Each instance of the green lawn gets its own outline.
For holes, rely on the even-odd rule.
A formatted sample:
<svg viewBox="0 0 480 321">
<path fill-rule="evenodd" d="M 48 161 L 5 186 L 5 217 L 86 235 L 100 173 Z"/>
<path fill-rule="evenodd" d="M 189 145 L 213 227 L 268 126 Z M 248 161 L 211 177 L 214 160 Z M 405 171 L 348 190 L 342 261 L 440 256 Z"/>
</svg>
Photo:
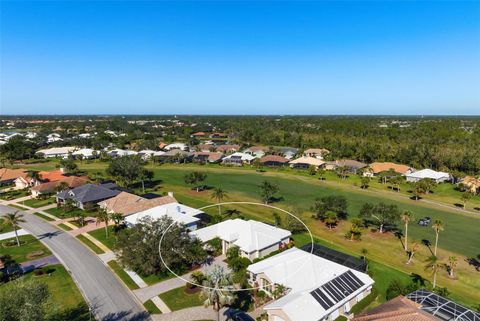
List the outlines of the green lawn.
<svg viewBox="0 0 480 321">
<path fill-rule="evenodd" d="M 59 224 L 56 226 L 66 231 L 69 231 L 74 229 L 69 226 L 62 223 L 63 224 Z"/>
<path fill-rule="evenodd" d="M 143 280 L 143 281 L 149 285 L 152 285 L 166 280 L 172 278 L 176 276 L 172 275 L 163 275 L 159 276 L 154 274 L 147 276 L 140 275 L 140 276 Z"/>
<path fill-rule="evenodd" d="M 33 214 L 45 220 L 50 221 L 54 221 L 54 219 L 52 219 L 52 218 L 37 212 Z"/>
<path fill-rule="evenodd" d="M 61 264 L 49 266 L 49 267 L 55 270 L 51 275 L 34 276 L 31 272 L 22 278 L 31 278 L 46 283 L 49 288 L 51 294 L 55 305 L 57 307 L 61 310 L 70 308 L 74 308 L 85 302 L 80 292 L 69 274 Z"/>
<path fill-rule="evenodd" d="M 5 220 L 2 218 L 0 218 L 0 234 L 5 233 L 12 231 L 13 231 L 13 227 L 10 225 L 5 223 Z"/>
<path fill-rule="evenodd" d="M 12 207 L 23 211 L 28 209 L 18 204 L 9 204 L 8 207 Z"/>
<path fill-rule="evenodd" d="M 38 239 L 31 235 L 24 235 L 19 237 L 21 242 L 25 242 L 20 247 L 16 246 L 5 247 L 4 244 L 6 242 L 15 239 L 15 238 L 0 241 L 0 254 L 10 254 L 17 263 L 21 263 L 32 260 L 48 256 L 52 254 Z M 27 257 L 29 254 L 38 251 L 43 251 L 44 254 L 30 258 Z"/>
<path fill-rule="evenodd" d="M 104 225 L 103 223 L 100 228 L 96 230 L 87 233 L 91 235 L 110 249 L 113 250 L 116 241 L 116 237 L 114 233 L 113 232 L 113 226 L 109 226 L 108 229 L 108 238 L 106 235 Z"/>
<path fill-rule="evenodd" d="M 71 211 L 67 212 L 62 208 L 56 208 L 58 207 L 46 210 L 45 211 L 45 212 L 60 218 L 70 217 L 74 217 L 75 215 L 75 213 L 80 213 L 84 212 L 83 210 L 79 209 L 75 209 Z"/>
<path fill-rule="evenodd" d="M 114 271 L 117 275 L 126 285 L 130 290 L 134 290 L 139 288 L 139 287 L 124 270 L 115 260 L 113 260 L 108 262 L 109 267 Z"/>
<path fill-rule="evenodd" d="M 97 254 L 101 254 L 106 253 L 96 245 L 86 237 L 83 235 L 78 235 L 77 238 L 78 239 L 91 249 L 93 251 Z"/>
<path fill-rule="evenodd" d="M 190 307 L 199 306 L 203 305 L 203 301 L 199 297 L 199 293 L 189 294 L 185 293 L 185 288 L 184 286 L 169 291 L 161 294 L 159 296 L 167 305 L 172 311 L 176 311 Z"/>
<path fill-rule="evenodd" d="M 53 197 L 46 199 L 37 199 L 33 198 L 28 200 L 26 200 L 22 203 L 25 204 L 27 206 L 35 208 L 39 208 L 47 205 L 55 203 L 55 198 L 51 198 Z"/>
<path fill-rule="evenodd" d="M 30 195 L 30 191 L 28 189 L 25 189 L 21 190 L 13 190 L 6 192 L 4 192 L 0 193 L 0 199 L 9 200 L 11 200 L 19 198 Z"/>
<path fill-rule="evenodd" d="M 153 300 L 148 300 L 143 304 L 145 308 L 148 312 L 148 313 L 153 314 L 161 314 L 161 312 L 158 308 L 152 301 Z"/>
</svg>

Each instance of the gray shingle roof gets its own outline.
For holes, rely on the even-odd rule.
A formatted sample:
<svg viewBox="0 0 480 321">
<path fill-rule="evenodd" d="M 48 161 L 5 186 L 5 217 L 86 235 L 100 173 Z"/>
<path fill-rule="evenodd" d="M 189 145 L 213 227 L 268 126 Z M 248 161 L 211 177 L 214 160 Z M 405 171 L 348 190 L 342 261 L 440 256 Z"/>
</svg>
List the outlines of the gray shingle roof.
<svg viewBox="0 0 480 321">
<path fill-rule="evenodd" d="M 68 191 L 64 191 L 60 192 L 57 196 L 62 199 L 72 199 L 82 203 L 93 202 L 113 197 L 119 194 L 122 191 L 106 188 L 99 185 L 90 184 L 86 184 L 78 187 Z"/>
</svg>

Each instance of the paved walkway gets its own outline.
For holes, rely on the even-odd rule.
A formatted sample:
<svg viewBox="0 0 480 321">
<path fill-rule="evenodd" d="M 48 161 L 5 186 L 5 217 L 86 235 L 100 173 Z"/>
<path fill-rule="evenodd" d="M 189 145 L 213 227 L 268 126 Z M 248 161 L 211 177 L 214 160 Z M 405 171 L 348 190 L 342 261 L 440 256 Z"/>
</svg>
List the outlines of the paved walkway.
<svg viewBox="0 0 480 321">
<path fill-rule="evenodd" d="M 133 291 L 136 296 L 138 297 L 141 302 L 145 302 L 152 298 L 157 296 L 160 294 L 171 290 L 185 285 L 186 282 L 179 278 L 175 277 L 170 279 L 169 279 L 147 287 L 138 289 Z M 200 270 L 204 272 L 208 271 L 213 265 L 219 265 L 227 268 L 227 264 L 224 261 L 226 256 L 222 255 L 215 258 L 213 262 L 208 265 L 202 266 Z M 182 275 L 182 278 L 189 280 L 192 272 Z"/>
<path fill-rule="evenodd" d="M 15 232 L 13 231 L 9 232 L 8 232 L 0 234 L 0 240 L 3 240 L 15 237 Z M 26 235 L 31 234 L 26 231 L 27 230 L 22 229 L 18 229 L 17 232 L 18 236 Z"/>
<path fill-rule="evenodd" d="M 19 203 L 18 205 L 19 205 L 23 206 L 28 207 L 24 205 L 20 202 L 31 199 L 31 195 L 28 195 L 23 197 L 11 200 L 2 200 L 2 205 L 16 204 Z"/>
<path fill-rule="evenodd" d="M 197 306 L 168 313 L 156 315 L 151 316 L 152 320 L 157 321 L 184 321 L 207 320 L 217 320 L 217 312 L 210 307 Z M 229 320 L 227 314 L 228 309 L 224 308 L 220 310 L 220 321 L 225 321 Z"/>
</svg>

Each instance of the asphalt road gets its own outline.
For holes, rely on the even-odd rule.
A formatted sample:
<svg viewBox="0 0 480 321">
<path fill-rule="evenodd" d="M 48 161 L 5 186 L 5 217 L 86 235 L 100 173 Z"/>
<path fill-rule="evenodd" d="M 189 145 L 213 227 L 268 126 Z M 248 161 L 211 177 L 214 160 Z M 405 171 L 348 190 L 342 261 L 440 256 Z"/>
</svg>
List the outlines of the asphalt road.
<svg viewBox="0 0 480 321">
<path fill-rule="evenodd" d="M 151 320 L 149 316 L 136 300 L 131 293 L 112 273 L 101 261 L 101 260 L 82 244 L 69 234 L 62 231 L 34 215 L 24 213 L 24 218 L 26 222 L 18 224 L 23 228 L 39 239 L 52 250 L 55 255 L 70 272 L 86 299 L 94 314 L 96 319 L 102 321 L 130 321 Z M 0 215 L 17 210 L 0 204 Z"/>
</svg>

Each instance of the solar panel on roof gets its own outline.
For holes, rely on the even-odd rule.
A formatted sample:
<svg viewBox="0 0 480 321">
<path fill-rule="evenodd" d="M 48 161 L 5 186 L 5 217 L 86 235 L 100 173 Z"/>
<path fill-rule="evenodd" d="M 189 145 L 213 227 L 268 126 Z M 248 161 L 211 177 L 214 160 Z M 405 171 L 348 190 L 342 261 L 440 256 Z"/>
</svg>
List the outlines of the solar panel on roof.
<svg viewBox="0 0 480 321">
<path fill-rule="evenodd" d="M 320 305 L 326 310 L 330 308 L 330 307 L 334 305 L 334 304 L 323 292 L 318 289 L 317 289 L 309 293 L 320 303 Z"/>
<path fill-rule="evenodd" d="M 315 243 L 308 243 L 300 248 L 305 251 L 326 259 L 337 263 L 345 266 L 349 268 L 357 270 L 361 272 L 365 272 L 367 265 L 365 261 L 359 258 L 354 257 L 349 255 L 332 249 Z"/>
</svg>

